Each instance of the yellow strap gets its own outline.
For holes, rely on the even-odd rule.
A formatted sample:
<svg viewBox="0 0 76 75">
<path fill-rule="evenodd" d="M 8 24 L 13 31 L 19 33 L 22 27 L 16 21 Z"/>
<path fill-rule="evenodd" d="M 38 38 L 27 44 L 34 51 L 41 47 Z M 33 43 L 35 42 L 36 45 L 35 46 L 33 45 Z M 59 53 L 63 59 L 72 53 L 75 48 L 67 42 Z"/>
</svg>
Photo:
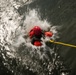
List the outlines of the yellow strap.
<svg viewBox="0 0 76 75">
<path fill-rule="evenodd" d="M 76 46 L 74 45 L 68 44 L 61 42 L 55 42 L 54 40 L 50 40 L 51 43 L 59 44 L 62 45 L 72 47 L 76 48 Z"/>
</svg>

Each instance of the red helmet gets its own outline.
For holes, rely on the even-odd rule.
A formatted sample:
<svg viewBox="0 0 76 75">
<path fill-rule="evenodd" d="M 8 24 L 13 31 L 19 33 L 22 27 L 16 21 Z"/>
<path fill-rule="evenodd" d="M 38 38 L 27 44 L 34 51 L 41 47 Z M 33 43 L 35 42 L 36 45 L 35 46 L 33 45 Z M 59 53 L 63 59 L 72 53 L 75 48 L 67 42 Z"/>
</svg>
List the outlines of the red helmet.
<svg viewBox="0 0 76 75">
<path fill-rule="evenodd" d="M 36 26 L 33 28 L 34 34 L 38 36 L 42 34 L 42 29 L 38 26 Z"/>
</svg>

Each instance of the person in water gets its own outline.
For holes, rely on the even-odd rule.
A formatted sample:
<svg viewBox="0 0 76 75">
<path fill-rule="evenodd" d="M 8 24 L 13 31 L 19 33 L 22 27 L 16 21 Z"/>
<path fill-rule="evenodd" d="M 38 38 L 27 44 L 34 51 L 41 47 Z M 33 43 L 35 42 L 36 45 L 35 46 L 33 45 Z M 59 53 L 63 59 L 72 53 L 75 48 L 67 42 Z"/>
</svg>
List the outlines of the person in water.
<svg viewBox="0 0 76 75">
<path fill-rule="evenodd" d="M 41 46 L 42 45 L 41 40 L 42 42 L 41 38 L 44 37 L 49 36 L 47 37 L 52 37 L 53 33 L 48 31 L 44 32 L 39 26 L 36 26 L 32 28 L 29 33 L 29 36 L 31 40 L 31 43 L 36 46 Z"/>
</svg>

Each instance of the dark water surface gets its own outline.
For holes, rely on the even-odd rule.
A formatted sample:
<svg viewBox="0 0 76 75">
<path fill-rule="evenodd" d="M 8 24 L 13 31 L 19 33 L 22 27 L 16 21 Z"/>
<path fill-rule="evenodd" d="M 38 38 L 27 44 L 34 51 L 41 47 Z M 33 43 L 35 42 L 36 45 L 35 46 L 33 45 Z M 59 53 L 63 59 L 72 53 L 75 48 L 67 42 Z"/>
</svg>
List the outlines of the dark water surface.
<svg viewBox="0 0 76 75">
<path fill-rule="evenodd" d="M 76 30 L 76 0 L 34 0 L 31 4 L 23 5 L 23 6 L 18 8 L 17 10 L 20 15 L 22 15 L 27 12 L 25 11 L 29 9 L 29 8 L 32 9 L 37 9 L 38 12 L 41 17 L 42 20 L 47 19 L 48 22 L 55 26 L 59 26 L 58 32 L 59 34 L 60 39 L 59 37 L 58 41 L 59 41 L 67 43 L 76 45 L 76 34 L 75 36 Z M 67 46 L 56 45 L 59 47 L 58 51 L 59 55 L 63 58 L 65 64 L 70 67 L 72 71 L 71 75 L 76 75 L 76 48 L 66 47 Z M 16 59 L 9 59 L 6 55 L 7 60 L 8 58 L 8 62 L 11 66 L 13 70 L 14 68 L 14 73 L 16 69 L 19 72 L 21 73 L 18 73 L 20 75 L 36 75 L 36 73 L 31 72 L 33 71 L 29 71 L 29 69 L 27 69 L 23 68 L 26 66 L 19 64 L 19 66 L 17 61 L 16 63 Z M 3 64 L 5 60 L 1 58 L 3 58 L 3 57 L 1 53 L 2 53 L 0 50 L 0 67 L 3 67 L 1 68 L 0 69 L 0 75 L 7 75 L 5 74 L 9 75 L 17 75 L 17 73 L 16 71 L 16 74 L 15 74 L 10 70 L 9 70 L 6 68 L 8 67 Z M 1 49 L 1 45 L 0 47 Z M 10 64 L 11 63 L 13 64 Z"/>
</svg>

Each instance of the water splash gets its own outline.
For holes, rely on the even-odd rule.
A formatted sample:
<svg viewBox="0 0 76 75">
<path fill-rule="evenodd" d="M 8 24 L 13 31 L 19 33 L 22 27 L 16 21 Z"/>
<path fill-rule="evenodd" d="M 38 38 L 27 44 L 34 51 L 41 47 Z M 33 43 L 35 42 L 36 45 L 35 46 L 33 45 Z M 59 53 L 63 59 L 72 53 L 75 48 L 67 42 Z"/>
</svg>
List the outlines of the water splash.
<svg viewBox="0 0 76 75">
<path fill-rule="evenodd" d="M 13 7 L 17 9 L 20 7 L 25 6 L 23 5 L 28 5 L 34 1 L 35 0 L 10 0 L 10 3 L 13 5 L 11 6 L 15 6 Z"/>
<path fill-rule="evenodd" d="M 47 72 L 49 70 L 48 67 L 50 64 L 51 66 L 52 59 L 51 54 L 53 53 L 53 49 L 50 48 L 46 45 L 44 40 L 46 39 L 42 39 L 43 41 L 43 45 L 40 47 L 33 46 L 30 42 L 30 40 L 28 36 L 29 31 L 35 26 L 36 26 L 36 25 L 41 27 L 43 30 L 47 31 L 49 28 L 51 32 L 52 31 L 54 35 L 53 35 L 52 39 L 56 39 L 55 34 L 57 34 L 56 27 L 51 25 L 47 22 L 47 20 L 42 21 L 41 19 L 40 21 L 40 18 L 36 10 L 35 9 L 33 10 L 29 10 L 29 11 L 26 15 L 26 17 L 23 23 L 23 26 L 20 26 L 16 31 L 16 36 L 13 42 L 13 45 L 16 49 L 16 57 L 21 58 L 22 62 L 22 64 L 24 64 L 28 66 L 32 71 L 40 73 L 41 70 L 43 72 L 44 71 L 42 66 L 44 65 L 44 69 L 46 67 Z M 25 37 L 22 36 L 27 36 Z M 48 40 L 50 39 L 49 37 Z"/>
<path fill-rule="evenodd" d="M 4 59 L 6 60 L 5 63 L 9 65 L 8 62 L 7 56 L 9 58 L 16 58 L 20 60 L 21 64 L 22 65 L 26 65 L 26 68 L 28 68 L 34 72 L 36 72 L 40 75 L 42 75 L 48 73 L 49 69 L 50 71 L 49 66 L 51 66 L 52 59 L 51 54 L 53 53 L 53 49 L 49 48 L 45 43 L 45 39 L 41 39 L 43 40 L 43 45 L 42 47 L 38 47 L 34 46 L 30 43 L 30 38 L 29 40 L 28 34 L 31 29 L 32 28 L 37 25 L 38 26 L 40 26 L 43 30 L 47 31 L 49 28 L 51 32 L 52 31 L 54 35 L 53 35 L 52 39 L 56 39 L 58 37 L 55 37 L 56 33 L 57 35 L 56 26 L 49 25 L 51 24 L 47 22 L 47 20 L 42 21 L 40 18 L 40 17 L 35 9 L 33 10 L 29 10 L 26 15 L 21 16 L 18 13 L 12 6 L 13 5 L 9 5 L 10 7 L 11 8 L 7 7 L 2 13 L 0 13 L 1 14 L 0 27 L 0 45 L 2 46 L 1 50 L 4 52 L 6 52 L 6 55 L 2 54 Z M 22 20 L 23 16 L 27 17 L 23 20 L 23 18 Z M 49 37 L 48 41 L 50 39 Z M 20 24 L 22 23 L 23 25 Z M 5 49 L 2 48 L 4 47 Z M 14 69 L 13 70 L 15 73 Z"/>
</svg>

